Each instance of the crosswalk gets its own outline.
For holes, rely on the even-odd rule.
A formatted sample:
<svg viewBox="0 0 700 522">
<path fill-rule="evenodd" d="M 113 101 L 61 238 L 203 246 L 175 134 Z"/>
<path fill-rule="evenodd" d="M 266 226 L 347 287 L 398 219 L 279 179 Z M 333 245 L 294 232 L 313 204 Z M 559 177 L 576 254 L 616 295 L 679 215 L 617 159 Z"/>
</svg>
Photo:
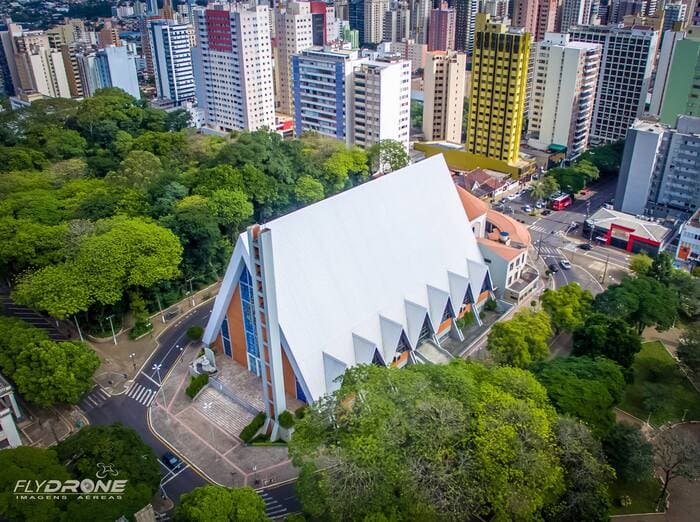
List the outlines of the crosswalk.
<svg viewBox="0 0 700 522">
<path fill-rule="evenodd" d="M 276 500 L 268 493 L 264 491 L 260 491 L 259 493 L 265 503 L 265 510 L 266 516 L 272 519 L 279 518 L 288 512 L 287 508 L 285 507 Z"/>
<path fill-rule="evenodd" d="M 528 228 L 532 231 L 540 233 L 549 233 L 549 230 L 548 230 L 543 227 L 539 225 L 532 225 Z"/>
<path fill-rule="evenodd" d="M 538 249 L 541 255 L 560 256 L 562 255 L 560 249 L 555 247 L 547 246 L 542 246 Z"/>
<path fill-rule="evenodd" d="M 134 383 L 127 392 L 126 396 L 145 406 L 149 406 L 156 396 L 157 390 L 154 390 L 145 386 L 140 383 Z"/>
<path fill-rule="evenodd" d="M 84 396 L 79 403 L 79 405 L 83 411 L 87 412 L 93 409 L 100 407 L 110 396 L 105 390 L 98 385 L 97 385 Z"/>
</svg>

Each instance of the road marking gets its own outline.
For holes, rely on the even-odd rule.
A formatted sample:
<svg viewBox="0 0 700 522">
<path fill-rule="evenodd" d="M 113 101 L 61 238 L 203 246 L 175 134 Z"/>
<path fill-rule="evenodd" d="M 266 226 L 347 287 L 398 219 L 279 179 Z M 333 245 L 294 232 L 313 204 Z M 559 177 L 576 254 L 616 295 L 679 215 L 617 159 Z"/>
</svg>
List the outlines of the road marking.
<svg viewBox="0 0 700 522">
<path fill-rule="evenodd" d="M 144 387 L 142 387 L 136 395 L 136 396 L 132 397 L 138 402 L 142 402 L 141 401 L 142 396 L 146 393 L 147 389 Z"/>
<path fill-rule="evenodd" d="M 147 374 L 142 371 L 141 374 L 151 381 L 154 384 L 158 387 L 160 387 L 161 383 L 158 382 L 153 379 Z"/>
<path fill-rule="evenodd" d="M 184 471 L 190 467 L 186 464 L 176 473 L 174 473 L 170 476 L 166 475 L 165 479 L 168 479 L 166 480 L 161 482 L 161 486 L 164 486 L 175 478 Z M 171 472 L 172 474 L 172 469 Z"/>
</svg>

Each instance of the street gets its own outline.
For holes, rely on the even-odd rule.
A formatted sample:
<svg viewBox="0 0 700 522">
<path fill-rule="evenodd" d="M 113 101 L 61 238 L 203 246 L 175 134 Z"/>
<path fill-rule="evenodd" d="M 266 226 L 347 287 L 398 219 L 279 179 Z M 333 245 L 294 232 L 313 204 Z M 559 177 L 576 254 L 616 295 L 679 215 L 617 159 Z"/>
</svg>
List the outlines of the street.
<svg viewBox="0 0 700 522">
<path fill-rule="evenodd" d="M 581 237 L 584 220 L 614 196 L 616 185 L 616 179 L 606 179 L 590 187 L 590 197 L 586 200 L 578 200 L 565 210 L 553 211 L 548 215 L 531 216 L 521 208 L 527 204 L 534 206 L 534 202 L 527 191 L 519 198 L 508 203 L 514 218 L 524 223 L 530 230 L 533 248 L 546 266 L 555 265 L 559 270 L 552 275 L 552 284 L 556 288 L 574 281 L 595 294 L 600 293 L 605 285 L 618 282 L 629 264 L 629 254 L 622 250 L 602 245 L 588 237 Z M 581 243 L 593 243 L 593 248 L 587 251 L 580 248 Z M 566 258 L 572 265 L 570 269 L 563 268 L 560 262 Z"/>
<path fill-rule="evenodd" d="M 162 400 L 159 395 L 160 384 L 180 355 L 182 349 L 187 342 L 186 335 L 187 329 L 195 325 L 205 325 L 213 306 L 213 301 L 190 312 L 178 320 L 158 338 L 158 346 L 126 393 L 110 397 L 98 384 L 89 393 L 84 396 L 79 405 L 85 413 L 91 424 L 110 424 L 118 422 L 135 430 L 152 449 L 160 461 L 160 457 L 167 451 L 176 452 L 165 444 L 151 432 L 148 425 L 147 416 L 149 406 L 155 402 Z M 173 502 L 177 503 L 181 495 L 209 482 L 188 464 L 181 454 L 177 456 L 186 464 L 174 473 L 161 462 L 161 489 Z M 299 505 L 295 495 L 293 483 L 263 489 L 259 491 L 266 505 L 266 512 L 270 518 L 299 511 Z"/>
</svg>

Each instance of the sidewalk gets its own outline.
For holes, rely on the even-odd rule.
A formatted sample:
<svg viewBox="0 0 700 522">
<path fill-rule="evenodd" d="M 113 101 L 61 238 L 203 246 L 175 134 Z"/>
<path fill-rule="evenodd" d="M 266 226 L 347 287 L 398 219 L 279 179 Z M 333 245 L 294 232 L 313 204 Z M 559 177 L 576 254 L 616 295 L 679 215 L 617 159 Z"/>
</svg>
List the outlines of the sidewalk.
<svg viewBox="0 0 700 522">
<path fill-rule="evenodd" d="M 111 338 L 103 342 L 87 341 L 103 362 L 95 373 L 94 380 L 111 395 L 117 395 L 125 392 L 133 379 L 157 347 L 157 340 L 161 333 L 180 320 L 195 307 L 204 303 L 216 296 L 221 282 L 216 282 L 164 310 L 162 315 L 160 312 L 150 317 L 153 327 L 149 333 L 137 340 L 130 340 L 127 329 L 118 335 L 116 347 Z M 178 314 L 165 322 L 163 315 L 179 310 Z"/>
<path fill-rule="evenodd" d="M 290 462 L 286 446 L 248 446 L 237 437 L 241 429 L 252 420 L 253 415 L 211 387 L 205 387 L 193 401 L 184 392 L 190 380 L 188 365 L 196 356 L 200 347 L 189 345 L 166 378 L 161 389 L 149 410 L 149 426 L 153 433 L 182 455 L 191 466 L 212 482 L 229 487 L 239 487 L 247 485 L 257 487 L 271 483 L 278 483 L 296 478 L 298 472 Z"/>
</svg>

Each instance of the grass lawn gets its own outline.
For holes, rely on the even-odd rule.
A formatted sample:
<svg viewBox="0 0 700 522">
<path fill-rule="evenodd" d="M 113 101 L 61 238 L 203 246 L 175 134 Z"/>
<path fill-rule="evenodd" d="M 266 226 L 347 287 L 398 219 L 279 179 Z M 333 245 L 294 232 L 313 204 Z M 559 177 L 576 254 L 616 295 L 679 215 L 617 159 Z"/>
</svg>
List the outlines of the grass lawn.
<svg viewBox="0 0 700 522">
<path fill-rule="evenodd" d="M 700 420 L 700 396 L 681 372 L 676 362 L 659 341 L 643 343 L 641 351 L 635 356 L 633 366 L 635 373 L 634 382 L 627 386 L 625 397 L 619 407 L 645 421 L 650 416 L 650 423 L 654 426 L 659 426 L 667 421 L 674 422 L 681 421 L 685 412 L 685 420 Z"/>
<path fill-rule="evenodd" d="M 620 480 L 615 481 L 611 486 L 610 491 L 613 506 L 612 515 L 651 513 L 655 512 L 656 507 L 656 503 L 661 492 L 662 486 L 660 481 L 652 477 L 642 482 L 627 482 Z M 629 496 L 632 503 L 628 506 L 621 506 L 619 500 L 624 495 Z"/>
</svg>

